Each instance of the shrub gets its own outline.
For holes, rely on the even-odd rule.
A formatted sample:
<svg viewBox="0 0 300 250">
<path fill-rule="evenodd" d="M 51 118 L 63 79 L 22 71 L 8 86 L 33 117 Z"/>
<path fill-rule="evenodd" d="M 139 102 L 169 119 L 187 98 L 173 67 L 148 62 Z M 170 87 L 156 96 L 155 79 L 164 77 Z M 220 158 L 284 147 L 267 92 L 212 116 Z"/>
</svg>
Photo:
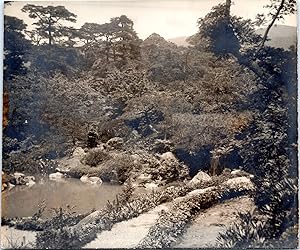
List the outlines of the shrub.
<svg viewBox="0 0 300 250">
<path fill-rule="evenodd" d="M 108 159 L 108 153 L 103 150 L 104 149 L 96 148 L 92 148 L 94 149 L 90 149 L 87 154 L 86 154 L 82 160 L 83 163 L 88 165 L 92 167 L 95 167 L 104 161 Z"/>
</svg>

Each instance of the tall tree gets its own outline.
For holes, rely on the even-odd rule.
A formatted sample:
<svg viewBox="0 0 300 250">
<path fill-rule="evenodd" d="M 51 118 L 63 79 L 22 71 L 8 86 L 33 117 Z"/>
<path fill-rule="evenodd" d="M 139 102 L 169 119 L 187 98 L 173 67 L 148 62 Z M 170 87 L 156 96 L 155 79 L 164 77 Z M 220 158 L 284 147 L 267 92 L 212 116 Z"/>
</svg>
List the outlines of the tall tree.
<svg viewBox="0 0 300 250">
<path fill-rule="evenodd" d="M 73 13 L 69 11 L 63 6 L 50 6 L 44 7 L 31 4 L 26 4 L 22 9 L 23 12 L 29 13 L 29 17 L 38 20 L 34 25 L 36 25 L 40 35 L 45 39 L 47 39 L 49 45 L 52 45 L 57 37 L 61 37 L 62 35 L 60 31 L 62 26 L 63 26 L 61 22 L 64 21 L 76 22 L 76 18 L 77 16 Z"/>
<path fill-rule="evenodd" d="M 97 41 L 102 35 L 101 25 L 96 23 L 84 23 L 78 31 L 78 36 L 81 41 L 86 45 L 91 43 Z"/>
<path fill-rule="evenodd" d="M 120 17 L 113 18 L 112 17 L 111 22 L 116 28 L 115 37 L 117 54 L 118 52 L 124 61 L 128 58 L 134 59 L 139 57 L 140 53 L 140 46 L 141 42 L 133 28 L 133 21 L 130 19 L 125 15 L 121 15 Z"/>
<path fill-rule="evenodd" d="M 138 37 L 137 34 L 133 28 L 133 21 L 123 14 L 122 16 L 113 18 L 111 20 L 109 23 L 100 24 L 94 23 L 86 23 L 79 29 L 78 34 L 79 39 L 84 43 L 82 48 L 86 56 L 93 62 L 98 59 L 107 61 L 108 63 L 110 60 L 114 61 L 121 60 L 125 61 L 128 59 L 137 59 L 140 55 L 140 49 L 141 41 Z"/>
<path fill-rule="evenodd" d="M 208 39 L 208 43 L 211 50 L 216 54 L 220 56 L 224 56 L 230 53 L 233 54 L 238 54 L 240 47 L 240 42 L 235 31 L 234 19 L 230 15 L 230 1 L 227 1 L 226 4 L 220 4 L 212 8 L 212 11 L 207 14 L 204 18 L 199 18 L 198 22 L 199 30 L 199 38 Z"/>
<path fill-rule="evenodd" d="M 232 0 L 226 0 L 225 7 L 226 5 L 226 14 L 225 14 L 227 17 L 229 21 L 230 15 L 231 1 Z"/>
</svg>

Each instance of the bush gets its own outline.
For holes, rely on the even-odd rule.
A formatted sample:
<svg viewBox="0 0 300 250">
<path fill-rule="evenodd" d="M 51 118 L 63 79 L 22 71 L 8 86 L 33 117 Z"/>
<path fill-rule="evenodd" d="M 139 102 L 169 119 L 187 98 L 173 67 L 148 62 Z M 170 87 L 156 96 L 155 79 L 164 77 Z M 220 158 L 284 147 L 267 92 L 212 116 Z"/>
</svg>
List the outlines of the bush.
<svg viewBox="0 0 300 250">
<path fill-rule="evenodd" d="M 82 160 L 83 163 L 88 165 L 92 167 L 96 167 L 97 166 L 101 163 L 108 159 L 108 153 L 103 150 L 104 149 L 96 148 L 92 148 L 94 149 L 90 149 L 87 154 L 86 154 Z"/>
</svg>

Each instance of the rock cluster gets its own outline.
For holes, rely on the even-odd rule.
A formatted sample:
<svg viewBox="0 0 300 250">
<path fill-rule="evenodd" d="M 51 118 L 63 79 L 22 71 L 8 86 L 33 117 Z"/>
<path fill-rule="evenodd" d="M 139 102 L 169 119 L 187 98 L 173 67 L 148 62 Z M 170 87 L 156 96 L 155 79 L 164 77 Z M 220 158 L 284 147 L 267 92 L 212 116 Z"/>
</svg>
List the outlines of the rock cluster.
<svg viewBox="0 0 300 250">
<path fill-rule="evenodd" d="M 33 186 L 35 183 L 35 177 L 33 176 L 26 176 L 26 175 L 22 173 L 16 172 L 13 174 L 7 174 L 2 171 L 2 191 L 3 191 L 8 188 L 12 188 L 16 185 L 25 185 L 29 187 Z"/>
<path fill-rule="evenodd" d="M 59 161 L 57 171 L 63 175 L 57 176 L 59 180 L 64 175 L 69 177 L 82 178 L 82 181 L 86 183 L 93 183 L 89 178 L 100 178 L 100 181 L 122 183 L 130 181 L 134 186 L 145 187 L 151 189 L 175 181 L 186 179 L 188 176 L 188 167 L 181 163 L 172 152 L 165 152 L 161 154 L 155 154 L 140 150 L 132 152 L 123 151 L 124 146 L 124 142 L 122 138 L 118 137 L 113 137 L 106 142 L 99 145 L 96 148 L 90 149 L 86 152 L 81 148 L 76 148 L 72 156 Z M 51 174 L 51 178 L 56 178 L 56 174 Z"/>
</svg>

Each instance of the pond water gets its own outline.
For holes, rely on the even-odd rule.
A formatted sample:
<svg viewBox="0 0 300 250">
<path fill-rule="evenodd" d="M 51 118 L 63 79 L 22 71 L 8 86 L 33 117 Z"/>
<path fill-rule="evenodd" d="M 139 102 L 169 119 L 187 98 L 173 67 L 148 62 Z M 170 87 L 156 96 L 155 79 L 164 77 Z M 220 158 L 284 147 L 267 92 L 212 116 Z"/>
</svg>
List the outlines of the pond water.
<svg viewBox="0 0 300 250">
<path fill-rule="evenodd" d="M 67 205 L 76 207 L 71 210 L 77 213 L 84 213 L 89 212 L 93 209 L 99 209 L 103 207 L 109 199 L 111 201 L 115 199 L 117 194 L 121 192 L 122 187 L 118 185 L 101 184 L 100 186 L 83 183 L 80 180 L 71 178 L 66 179 L 60 182 L 50 180 L 47 178 L 45 179 L 40 179 L 36 184 L 31 187 L 21 186 L 17 186 L 10 190 L 2 192 L 2 216 L 10 218 L 15 217 L 25 217 L 32 216 L 38 209 L 39 204 L 44 200 L 47 207 L 43 215 L 44 218 L 53 216 L 53 212 L 50 208 L 57 208 L 61 207 L 66 208 Z"/>
</svg>

